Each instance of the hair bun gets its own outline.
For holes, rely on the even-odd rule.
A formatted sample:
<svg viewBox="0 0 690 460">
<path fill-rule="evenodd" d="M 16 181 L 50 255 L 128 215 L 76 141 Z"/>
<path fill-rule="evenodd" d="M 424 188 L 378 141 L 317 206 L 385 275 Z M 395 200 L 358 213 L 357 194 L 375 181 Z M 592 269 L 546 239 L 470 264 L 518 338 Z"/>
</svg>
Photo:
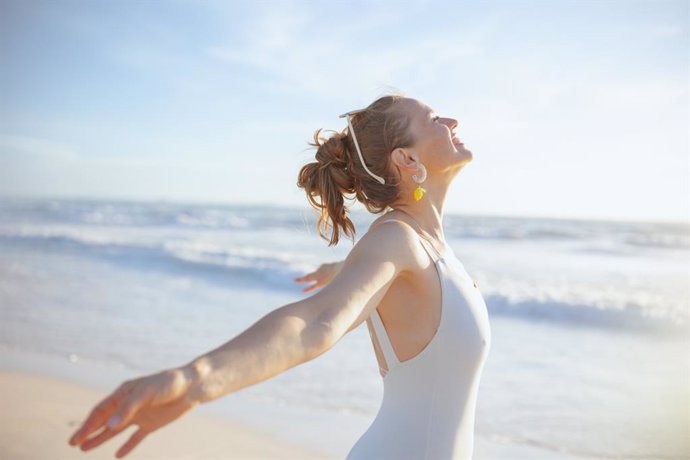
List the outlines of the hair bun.
<svg viewBox="0 0 690 460">
<path fill-rule="evenodd" d="M 333 136 L 327 139 L 320 150 L 320 155 L 317 154 L 316 159 L 320 164 L 320 168 L 333 167 L 341 169 L 346 169 L 347 165 L 347 144 L 345 141 L 346 135 L 336 132 Z"/>
</svg>

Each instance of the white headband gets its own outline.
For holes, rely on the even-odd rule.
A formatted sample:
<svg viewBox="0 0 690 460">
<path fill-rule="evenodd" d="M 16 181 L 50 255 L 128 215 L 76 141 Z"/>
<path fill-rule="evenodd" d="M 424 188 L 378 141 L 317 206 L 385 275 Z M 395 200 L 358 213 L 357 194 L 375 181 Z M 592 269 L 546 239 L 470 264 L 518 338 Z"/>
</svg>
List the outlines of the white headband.
<svg viewBox="0 0 690 460">
<path fill-rule="evenodd" d="M 367 109 L 361 109 L 348 112 L 339 116 L 339 118 L 345 117 L 347 121 L 349 129 L 349 133 L 352 135 L 353 141 L 362 164 L 365 170 L 373 177 L 382 184 L 385 184 L 385 179 L 373 173 L 368 169 L 366 165 L 362 154 L 355 135 L 350 119 L 350 115 L 361 112 L 365 111 Z"/>
</svg>

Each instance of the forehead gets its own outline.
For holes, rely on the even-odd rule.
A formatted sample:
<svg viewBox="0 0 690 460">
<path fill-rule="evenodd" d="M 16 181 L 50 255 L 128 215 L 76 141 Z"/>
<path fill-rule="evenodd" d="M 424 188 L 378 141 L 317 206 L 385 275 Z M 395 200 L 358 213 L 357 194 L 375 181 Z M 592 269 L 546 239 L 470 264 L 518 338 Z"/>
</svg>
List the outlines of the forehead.
<svg viewBox="0 0 690 460">
<path fill-rule="evenodd" d="M 424 118 L 433 113 L 433 109 L 427 105 L 422 102 L 411 98 L 407 98 L 402 101 L 401 107 L 406 114 L 412 118 Z"/>
</svg>

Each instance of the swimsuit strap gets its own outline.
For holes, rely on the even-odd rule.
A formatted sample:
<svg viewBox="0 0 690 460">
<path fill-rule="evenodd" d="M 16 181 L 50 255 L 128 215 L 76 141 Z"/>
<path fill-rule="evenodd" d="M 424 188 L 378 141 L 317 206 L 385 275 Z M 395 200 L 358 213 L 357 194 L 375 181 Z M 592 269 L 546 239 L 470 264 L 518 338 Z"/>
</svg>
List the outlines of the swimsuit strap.
<svg viewBox="0 0 690 460">
<path fill-rule="evenodd" d="M 384 356 L 388 369 L 385 369 L 379 366 L 380 370 L 385 374 L 394 366 L 400 363 L 394 351 L 391 343 L 380 316 L 377 309 L 374 309 L 371 316 L 372 320 L 372 324 L 375 330 L 381 350 Z"/>
</svg>

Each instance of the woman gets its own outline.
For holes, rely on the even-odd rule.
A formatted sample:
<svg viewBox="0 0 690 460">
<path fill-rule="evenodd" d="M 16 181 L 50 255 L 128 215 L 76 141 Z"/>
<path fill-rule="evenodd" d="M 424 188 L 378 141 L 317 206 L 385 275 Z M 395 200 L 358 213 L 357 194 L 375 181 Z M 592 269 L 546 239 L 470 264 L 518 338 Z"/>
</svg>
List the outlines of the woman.
<svg viewBox="0 0 690 460">
<path fill-rule="evenodd" d="M 324 288 L 311 296 L 272 311 L 234 339 L 180 367 L 126 381 L 95 407 L 68 443 L 86 450 L 93 449 L 134 423 L 140 427 L 117 452 L 118 459 L 126 455 L 150 433 L 176 419 L 198 405 L 258 383 L 315 358 L 332 348 L 345 335 L 366 320 L 384 383 L 384 399 L 375 420 L 350 451 L 346 459 L 468 459 L 472 457 L 475 406 L 479 379 L 491 343 L 487 309 L 479 290 L 445 240 L 442 223 L 446 194 L 453 179 L 473 156 L 455 136 L 456 119 L 437 117 L 429 107 L 414 99 L 397 96 L 383 96 L 364 109 L 344 114 L 349 127 L 325 140 L 315 133 L 316 161 L 305 165 L 299 173 L 298 186 L 304 189 L 311 204 L 321 210 L 317 232 L 332 227 L 329 246 L 338 243 L 340 230 L 354 239 L 355 227 L 347 215 L 343 197 L 352 195 L 374 213 L 392 209 L 373 222 L 342 263 L 330 265 L 303 279 L 313 279 Z"/>
</svg>

